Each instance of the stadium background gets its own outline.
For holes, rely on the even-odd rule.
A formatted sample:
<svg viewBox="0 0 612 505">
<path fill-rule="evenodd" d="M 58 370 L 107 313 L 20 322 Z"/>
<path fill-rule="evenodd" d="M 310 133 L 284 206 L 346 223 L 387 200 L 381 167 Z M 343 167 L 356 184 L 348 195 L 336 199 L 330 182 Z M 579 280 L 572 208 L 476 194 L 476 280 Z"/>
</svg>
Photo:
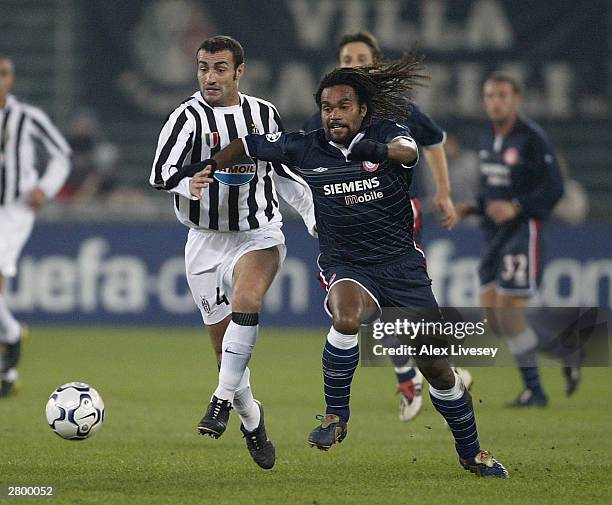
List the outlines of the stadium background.
<svg viewBox="0 0 612 505">
<path fill-rule="evenodd" d="M 314 110 L 312 95 L 321 74 L 334 65 L 337 39 L 345 32 L 368 28 L 376 35 L 389 56 L 416 44 L 425 57 L 431 83 L 417 93 L 418 103 L 463 145 L 462 154 L 475 152 L 478 132 L 484 121 L 479 89 L 484 75 L 495 69 L 510 69 L 524 85 L 524 111 L 546 128 L 570 170 L 571 176 L 586 192 L 589 211 L 569 224 L 558 220 L 547 227 L 546 270 L 540 303 L 547 305 L 611 305 L 612 247 L 610 73 L 611 9 L 608 1 L 590 1 L 587 9 L 573 1 L 535 2 L 491 0 L 461 1 L 364 1 L 300 0 L 263 2 L 174 0 L 89 2 L 70 0 L 4 0 L 0 25 L 0 48 L 15 60 L 17 75 L 15 94 L 44 108 L 71 139 L 79 118 L 89 118 L 95 125 L 93 139 L 109 162 L 84 166 L 99 176 L 97 192 L 81 198 L 65 198 L 45 209 L 23 254 L 18 277 L 9 286 L 9 301 L 19 317 L 32 322 L 106 322 L 197 325 L 200 321 L 183 277 L 182 252 L 186 231 L 173 217 L 169 196 L 149 189 L 147 180 L 159 129 L 166 115 L 195 89 L 193 52 L 201 40 L 219 32 L 237 37 L 246 47 L 247 67 L 241 90 L 275 102 L 288 128 L 296 129 Z M 290 214 L 285 227 L 290 252 L 283 272 L 267 297 L 263 322 L 272 325 L 326 325 L 326 318 L 320 306 L 323 294 L 317 283 L 316 246 Z M 442 304 L 469 306 L 477 302 L 475 269 L 481 241 L 475 227 L 463 226 L 450 234 L 440 229 L 433 214 L 425 215 L 424 244 L 436 292 Z M 427 209 L 427 183 L 421 189 Z M 23 38 L 25 30 L 37 35 Z M 464 194 L 474 188 L 457 188 Z"/>
</svg>

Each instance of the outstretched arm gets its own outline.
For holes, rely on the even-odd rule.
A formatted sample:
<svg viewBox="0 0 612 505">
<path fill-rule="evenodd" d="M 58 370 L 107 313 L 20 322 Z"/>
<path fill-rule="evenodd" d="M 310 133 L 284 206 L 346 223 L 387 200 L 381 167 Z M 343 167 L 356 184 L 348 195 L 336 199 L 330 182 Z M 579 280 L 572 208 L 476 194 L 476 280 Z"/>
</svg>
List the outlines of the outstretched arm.
<svg viewBox="0 0 612 505">
<path fill-rule="evenodd" d="M 418 161 L 418 149 L 414 140 L 406 137 L 397 137 L 386 143 L 379 142 L 369 139 L 365 139 L 360 141 L 354 145 L 348 157 L 349 160 L 360 161 L 368 161 L 376 163 L 381 163 L 388 160 L 394 161 L 406 166 L 412 166 Z"/>
</svg>

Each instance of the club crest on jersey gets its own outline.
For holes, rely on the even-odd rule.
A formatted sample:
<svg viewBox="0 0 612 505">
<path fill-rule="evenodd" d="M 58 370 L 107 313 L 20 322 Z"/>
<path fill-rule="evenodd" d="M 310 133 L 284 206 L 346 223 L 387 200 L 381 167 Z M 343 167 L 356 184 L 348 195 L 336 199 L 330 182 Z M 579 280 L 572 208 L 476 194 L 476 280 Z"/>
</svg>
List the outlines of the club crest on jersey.
<svg viewBox="0 0 612 505">
<path fill-rule="evenodd" d="M 518 150 L 514 147 L 509 147 L 511 148 L 506 149 L 503 154 L 503 160 L 506 165 L 512 166 L 517 164 L 519 160 L 519 154 Z"/>
<path fill-rule="evenodd" d="M 247 184 L 254 178 L 257 170 L 257 165 L 251 158 L 247 158 L 241 162 L 230 167 L 216 170 L 213 175 L 214 179 L 223 184 L 231 186 L 239 186 Z"/>
<path fill-rule="evenodd" d="M 203 134 L 203 138 L 206 145 L 211 149 L 216 148 L 219 144 L 219 133 L 215 131 L 216 132 L 207 132 Z"/>
<path fill-rule="evenodd" d="M 368 161 L 363 161 L 362 164 L 362 168 L 367 172 L 374 172 L 379 169 L 379 164 Z"/>
</svg>

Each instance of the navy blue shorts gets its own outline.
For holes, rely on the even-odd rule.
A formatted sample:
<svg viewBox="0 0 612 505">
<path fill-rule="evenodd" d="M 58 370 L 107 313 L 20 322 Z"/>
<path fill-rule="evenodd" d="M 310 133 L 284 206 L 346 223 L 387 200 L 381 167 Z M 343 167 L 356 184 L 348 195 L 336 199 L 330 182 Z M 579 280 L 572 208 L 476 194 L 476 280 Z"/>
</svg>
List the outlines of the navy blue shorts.
<svg viewBox="0 0 612 505">
<path fill-rule="evenodd" d="M 321 269 L 320 276 L 321 282 L 327 291 L 336 283 L 340 281 L 349 281 L 354 282 L 366 290 L 380 308 L 387 307 L 438 308 L 437 304 L 431 288 L 431 280 L 427 274 L 424 257 L 419 251 L 418 257 L 408 257 L 393 263 L 368 266 L 341 263 Z M 324 304 L 325 309 L 331 317 L 327 304 L 327 295 Z"/>
<path fill-rule="evenodd" d="M 535 293 L 541 279 L 541 242 L 540 221 L 533 219 L 518 222 L 499 228 L 493 233 L 488 234 L 485 252 L 480 262 L 479 271 L 480 283 L 482 288 L 494 287 L 502 293 L 518 296 L 529 296 Z"/>
</svg>

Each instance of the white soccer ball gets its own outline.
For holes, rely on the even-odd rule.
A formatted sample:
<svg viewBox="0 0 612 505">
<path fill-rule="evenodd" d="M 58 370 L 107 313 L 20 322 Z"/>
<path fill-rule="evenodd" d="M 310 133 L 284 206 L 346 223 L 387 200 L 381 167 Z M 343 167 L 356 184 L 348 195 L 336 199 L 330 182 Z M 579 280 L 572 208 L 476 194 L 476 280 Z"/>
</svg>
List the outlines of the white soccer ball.
<svg viewBox="0 0 612 505">
<path fill-rule="evenodd" d="M 90 437 L 98 431 L 104 419 L 105 408 L 103 400 L 97 391 L 87 384 L 80 382 L 71 382 L 58 387 L 50 396 L 46 406 L 46 416 L 50 427 L 60 437 L 71 440 L 82 440 Z"/>
</svg>

